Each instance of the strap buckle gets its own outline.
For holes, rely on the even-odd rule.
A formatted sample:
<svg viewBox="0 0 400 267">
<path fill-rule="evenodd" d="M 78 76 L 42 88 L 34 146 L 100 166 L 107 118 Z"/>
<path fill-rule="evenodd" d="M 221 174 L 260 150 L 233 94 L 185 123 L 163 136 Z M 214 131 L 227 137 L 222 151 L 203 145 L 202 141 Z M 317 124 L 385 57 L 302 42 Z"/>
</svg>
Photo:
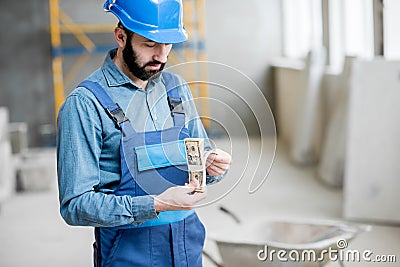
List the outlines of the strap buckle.
<svg viewBox="0 0 400 267">
<path fill-rule="evenodd" d="M 179 97 L 175 97 L 169 96 L 167 97 L 169 106 L 171 111 L 171 114 L 174 115 L 174 113 L 183 114 L 185 114 L 183 107 L 181 98 Z"/>
<path fill-rule="evenodd" d="M 107 113 L 117 125 L 118 128 L 120 128 L 120 124 L 126 121 L 130 121 L 129 120 L 125 115 L 123 111 L 118 104 L 119 103 L 115 103 L 112 105 L 107 107 L 106 110 Z"/>
</svg>

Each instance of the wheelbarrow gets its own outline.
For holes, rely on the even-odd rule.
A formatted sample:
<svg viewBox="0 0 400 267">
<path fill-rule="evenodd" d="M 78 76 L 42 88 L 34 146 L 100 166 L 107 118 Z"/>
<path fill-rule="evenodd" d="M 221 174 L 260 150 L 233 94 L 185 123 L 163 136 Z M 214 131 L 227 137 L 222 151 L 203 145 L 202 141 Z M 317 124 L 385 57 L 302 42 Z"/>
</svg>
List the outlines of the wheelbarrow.
<svg viewBox="0 0 400 267">
<path fill-rule="evenodd" d="M 230 212 L 224 208 L 220 209 L 231 214 L 238 223 L 229 227 L 224 227 L 217 233 L 208 233 L 208 239 L 216 242 L 223 263 L 218 263 L 210 254 L 205 251 L 202 253 L 212 262 L 219 267 L 255 267 L 259 266 L 278 267 L 318 267 L 323 266 L 332 260 L 337 261 L 340 266 L 344 266 L 344 256 L 350 256 L 345 253 L 348 243 L 360 233 L 370 230 L 371 226 L 337 221 L 322 221 L 267 220 L 250 223 L 242 223 Z"/>
</svg>

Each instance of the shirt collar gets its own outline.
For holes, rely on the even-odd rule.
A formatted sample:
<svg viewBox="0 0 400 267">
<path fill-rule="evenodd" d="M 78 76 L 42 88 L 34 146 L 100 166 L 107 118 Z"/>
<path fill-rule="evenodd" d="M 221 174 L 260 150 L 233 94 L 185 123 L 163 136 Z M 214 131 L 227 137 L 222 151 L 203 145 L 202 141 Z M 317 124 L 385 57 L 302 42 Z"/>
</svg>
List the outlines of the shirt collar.
<svg viewBox="0 0 400 267">
<path fill-rule="evenodd" d="M 116 54 L 117 48 L 116 48 L 109 51 L 103 64 L 102 69 L 104 75 L 109 87 L 118 86 L 120 86 L 126 84 L 131 84 L 137 89 L 139 88 L 136 84 L 119 69 L 115 64 L 113 60 L 113 59 Z M 160 82 L 161 78 L 161 75 L 156 75 L 155 77 L 150 80 L 149 81 L 148 86 L 149 88 L 149 84 L 154 84 Z"/>
<path fill-rule="evenodd" d="M 120 86 L 126 84 L 131 84 L 138 88 L 138 86 L 132 82 L 132 80 L 123 73 L 115 64 L 113 60 L 113 59 L 116 54 L 117 49 L 116 48 L 109 51 L 103 64 L 102 69 L 104 75 L 106 80 L 109 87 L 118 86 Z"/>
</svg>

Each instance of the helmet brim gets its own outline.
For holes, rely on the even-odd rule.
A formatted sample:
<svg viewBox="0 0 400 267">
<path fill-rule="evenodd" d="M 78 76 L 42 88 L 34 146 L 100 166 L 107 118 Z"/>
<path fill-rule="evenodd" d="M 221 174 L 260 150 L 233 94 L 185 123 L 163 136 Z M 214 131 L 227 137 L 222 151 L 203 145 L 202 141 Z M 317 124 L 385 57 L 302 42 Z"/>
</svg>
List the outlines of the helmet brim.
<svg viewBox="0 0 400 267">
<path fill-rule="evenodd" d="M 165 30 L 144 31 L 132 31 L 144 37 L 157 43 L 170 44 L 181 43 L 187 40 L 188 39 L 188 35 L 186 31 L 184 30 L 174 30 L 176 29 L 167 30 L 163 29 Z M 127 28 L 130 30 L 128 27 Z"/>
</svg>

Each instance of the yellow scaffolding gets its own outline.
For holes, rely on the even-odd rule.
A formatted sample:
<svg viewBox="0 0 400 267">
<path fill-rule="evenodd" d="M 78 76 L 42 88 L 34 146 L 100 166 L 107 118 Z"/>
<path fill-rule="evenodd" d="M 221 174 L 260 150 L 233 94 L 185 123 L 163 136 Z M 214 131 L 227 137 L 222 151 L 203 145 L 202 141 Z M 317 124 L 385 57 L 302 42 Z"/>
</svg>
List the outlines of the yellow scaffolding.
<svg viewBox="0 0 400 267">
<path fill-rule="evenodd" d="M 74 78 L 80 71 L 92 54 L 99 50 L 97 46 L 87 35 L 91 33 L 105 33 L 112 32 L 115 26 L 114 24 L 89 24 L 75 23 L 67 13 L 60 8 L 60 0 L 49 0 L 51 45 L 53 53 L 52 62 L 55 111 L 55 116 L 57 117 L 58 111 L 65 99 L 65 87 L 72 83 Z M 189 41 L 182 45 L 175 47 L 169 58 L 169 62 L 175 64 L 186 62 L 206 61 L 207 59 L 205 48 L 205 0 L 183 0 L 184 14 L 184 24 L 190 36 Z M 206 64 L 189 64 L 190 68 L 185 69 L 185 78 L 191 81 L 202 81 L 204 82 L 190 84 L 191 91 L 195 98 L 199 98 L 199 113 L 201 114 L 204 126 L 209 129 L 210 121 L 208 120 L 209 114 L 208 87 L 204 81 L 207 81 L 207 71 Z M 80 55 L 65 75 L 63 71 L 63 63 L 64 57 L 68 56 L 63 52 L 64 48 L 62 42 L 62 34 L 72 34 L 84 49 L 78 54 Z"/>
<path fill-rule="evenodd" d="M 57 117 L 58 111 L 65 97 L 64 94 L 63 74 L 62 65 L 61 42 L 61 37 L 59 19 L 59 5 L 58 0 L 49 0 L 50 20 L 50 26 L 51 42 L 53 50 L 52 68 L 53 72 L 53 82 L 54 96 L 56 117 Z"/>
</svg>

